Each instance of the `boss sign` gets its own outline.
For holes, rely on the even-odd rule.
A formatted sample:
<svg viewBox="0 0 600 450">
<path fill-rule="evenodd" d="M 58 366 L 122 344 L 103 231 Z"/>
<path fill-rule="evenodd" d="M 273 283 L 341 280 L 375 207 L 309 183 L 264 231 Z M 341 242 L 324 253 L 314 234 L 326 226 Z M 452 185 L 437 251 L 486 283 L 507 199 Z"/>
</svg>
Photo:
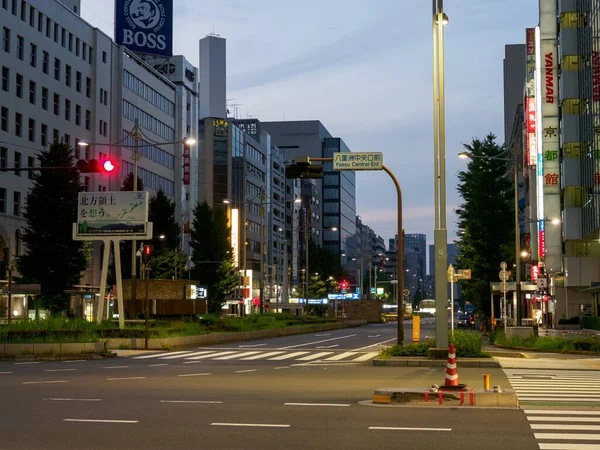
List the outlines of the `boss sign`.
<svg viewBox="0 0 600 450">
<path fill-rule="evenodd" d="M 172 56 L 173 12 L 173 0 L 115 0 L 115 39 L 117 43 L 124 46 L 133 52 L 165 56 Z"/>
</svg>

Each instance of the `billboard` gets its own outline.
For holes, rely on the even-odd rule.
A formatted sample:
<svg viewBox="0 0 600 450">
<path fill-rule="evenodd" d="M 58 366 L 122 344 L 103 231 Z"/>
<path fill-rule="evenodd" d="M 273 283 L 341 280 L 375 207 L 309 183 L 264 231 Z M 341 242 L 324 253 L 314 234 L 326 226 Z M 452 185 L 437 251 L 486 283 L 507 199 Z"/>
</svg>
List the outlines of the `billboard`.
<svg viewBox="0 0 600 450">
<path fill-rule="evenodd" d="M 133 52 L 172 57 L 173 25 L 173 0 L 115 0 L 115 40 L 117 44 L 122 45 Z"/>
<path fill-rule="evenodd" d="M 117 191 L 113 192 L 79 192 L 78 197 L 78 202 L 76 232 L 76 236 L 116 236 L 146 234 L 146 226 L 148 219 L 148 193 L 144 191 Z"/>
</svg>

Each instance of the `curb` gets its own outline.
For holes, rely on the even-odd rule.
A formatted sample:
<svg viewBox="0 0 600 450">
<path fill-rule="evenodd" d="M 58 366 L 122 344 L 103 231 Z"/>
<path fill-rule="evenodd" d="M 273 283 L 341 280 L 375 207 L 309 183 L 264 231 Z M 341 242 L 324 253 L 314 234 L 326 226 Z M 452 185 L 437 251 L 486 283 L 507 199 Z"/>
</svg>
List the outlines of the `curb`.
<svg viewBox="0 0 600 450">
<path fill-rule="evenodd" d="M 386 366 L 395 367 L 402 366 L 425 367 L 447 367 L 447 361 L 443 360 L 433 360 L 425 358 L 397 357 L 393 357 L 389 359 L 376 358 L 372 360 L 372 366 Z M 501 368 L 500 362 L 492 359 L 459 359 L 456 360 L 459 367 L 476 368 Z"/>
<path fill-rule="evenodd" d="M 97 353 L 87 354 L 47 355 L 4 355 L 0 356 L 0 361 L 19 362 L 46 361 L 54 361 L 77 360 L 99 360 L 111 358 L 115 358 L 117 355 L 111 352 L 112 353 Z"/>
<path fill-rule="evenodd" d="M 408 388 L 381 388 L 374 391 L 372 402 L 376 405 L 403 405 L 425 407 L 455 406 L 472 408 L 475 407 L 492 407 L 519 408 L 517 393 L 510 389 L 504 390 L 471 389 L 462 391 L 448 391 L 440 389 Z"/>
</svg>

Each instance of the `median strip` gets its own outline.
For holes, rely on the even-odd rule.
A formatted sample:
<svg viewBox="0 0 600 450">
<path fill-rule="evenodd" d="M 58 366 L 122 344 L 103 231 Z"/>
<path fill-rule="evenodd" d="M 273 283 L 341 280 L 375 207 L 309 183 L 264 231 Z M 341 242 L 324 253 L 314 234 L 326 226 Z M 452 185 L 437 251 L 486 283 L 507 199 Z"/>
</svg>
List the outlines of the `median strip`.
<svg viewBox="0 0 600 450">
<path fill-rule="evenodd" d="M 139 422 L 136 420 L 123 420 L 101 419 L 63 419 L 63 422 L 75 422 L 98 423 L 107 423 L 130 424 L 134 424 Z"/>
</svg>

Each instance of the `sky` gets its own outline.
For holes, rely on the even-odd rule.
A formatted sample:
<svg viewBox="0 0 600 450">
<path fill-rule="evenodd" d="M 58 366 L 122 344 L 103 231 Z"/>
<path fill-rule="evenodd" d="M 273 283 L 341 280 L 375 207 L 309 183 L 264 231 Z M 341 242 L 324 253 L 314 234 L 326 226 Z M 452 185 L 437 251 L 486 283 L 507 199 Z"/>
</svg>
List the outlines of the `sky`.
<svg viewBox="0 0 600 450">
<path fill-rule="evenodd" d="M 341 137 L 353 152 L 382 151 L 384 163 L 398 177 L 403 193 L 403 227 L 406 233 L 424 233 L 429 244 L 433 243 L 434 213 L 433 138 L 433 99 L 431 2 L 424 0 L 278 0 L 174 0 L 174 54 L 181 54 L 198 67 L 198 40 L 213 32 L 227 40 L 227 98 L 236 104 L 238 118 L 252 117 L 264 121 L 320 120 L 333 136 Z M 475 138 L 483 138 L 490 132 L 496 135 L 498 144 L 504 143 L 503 72 L 504 45 L 525 42 L 525 29 L 538 24 L 538 0 L 445 0 L 444 10 L 451 20 L 445 31 L 447 226 L 449 242 L 455 239 L 457 218 L 454 210 L 462 203 L 457 191 L 457 173 L 467 166 L 456 155 Z M 377 171 L 357 172 L 356 183 L 357 215 L 387 242 L 398 231 L 396 192 L 391 178 Z M 114 0 L 82 0 L 81 16 L 110 36 L 114 36 Z"/>
</svg>

